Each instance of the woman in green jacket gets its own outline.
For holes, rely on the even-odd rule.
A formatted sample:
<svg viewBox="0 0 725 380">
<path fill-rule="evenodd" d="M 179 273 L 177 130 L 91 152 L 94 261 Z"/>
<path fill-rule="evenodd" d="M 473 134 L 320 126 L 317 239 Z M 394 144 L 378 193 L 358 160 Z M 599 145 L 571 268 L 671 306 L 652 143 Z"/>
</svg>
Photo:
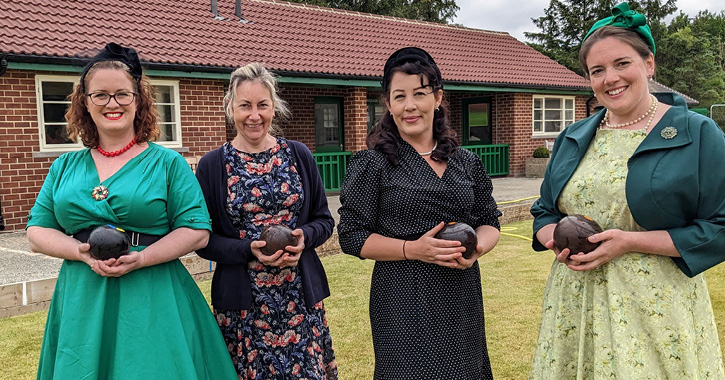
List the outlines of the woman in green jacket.
<svg viewBox="0 0 725 380">
<path fill-rule="evenodd" d="M 596 22 L 581 44 L 580 60 L 597 98 L 606 109 L 570 126 L 558 136 L 541 190 L 541 197 L 532 207 L 534 234 L 533 248 L 537 250 L 553 249 L 556 254 L 544 295 L 541 326 L 531 379 L 613 378 L 626 379 L 663 378 L 682 379 L 725 378 L 719 342 L 703 271 L 725 260 L 725 172 L 717 167 L 725 160 L 725 136 L 712 120 L 687 110 L 685 102 L 677 95 L 656 98 L 649 93 L 647 83 L 654 73 L 655 44 L 644 16 L 629 10 L 625 2 L 612 9 L 613 16 Z M 598 222 L 606 230 L 589 238 L 589 242 L 602 244 L 589 254 L 554 248 L 553 231 L 559 219 L 571 214 L 584 214 Z"/>
</svg>

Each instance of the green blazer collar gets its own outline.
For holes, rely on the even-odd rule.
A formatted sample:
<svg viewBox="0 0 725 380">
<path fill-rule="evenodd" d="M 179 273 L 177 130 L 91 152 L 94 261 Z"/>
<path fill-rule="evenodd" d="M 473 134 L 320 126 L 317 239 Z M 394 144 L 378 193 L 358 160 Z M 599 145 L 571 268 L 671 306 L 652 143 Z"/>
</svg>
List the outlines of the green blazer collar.
<svg viewBox="0 0 725 380">
<path fill-rule="evenodd" d="M 669 93 L 670 94 L 660 94 L 657 96 L 660 101 L 672 106 L 654 127 L 645 139 L 634 152 L 633 157 L 647 151 L 659 149 L 668 149 L 689 144 L 692 142 L 692 138 L 688 121 L 688 109 L 686 103 L 683 98 L 677 95 Z"/>
</svg>

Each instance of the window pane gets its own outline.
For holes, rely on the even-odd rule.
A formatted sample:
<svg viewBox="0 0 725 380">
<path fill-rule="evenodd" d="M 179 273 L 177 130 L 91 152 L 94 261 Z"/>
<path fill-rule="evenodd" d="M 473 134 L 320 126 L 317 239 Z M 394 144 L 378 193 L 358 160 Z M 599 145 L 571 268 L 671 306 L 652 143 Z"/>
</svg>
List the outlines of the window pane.
<svg viewBox="0 0 725 380">
<path fill-rule="evenodd" d="M 74 142 L 67 137 L 66 129 L 66 125 L 45 125 L 45 136 L 46 144 L 65 144 L 72 143 Z"/>
<path fill-rule="evenodd" d="M 573 109 L 574 107 L 574 103 L 573 99 L 566 99 L 565 102 L 566 108 L 569 109 Z"/>
<path fill-rule="evenodd" d="M 561 121 L 546 121 L 545 124 L 545 131 L 543 132 L 560 132 L 562 123 Z"/>
<path fill-rule="evenodd" d="M 573 111 L 569 110 L 566 110 L 565 113 L 565 119 L 568 120 L 573 120 Z"/>
<path fill-rule="evenodd" d="M 174 103 L 175 101 L 173 94 L 172 87 L 170 86 L 156 86 L 155 99 L 157 103 Z"/>
<path fill-rule="evenodd" d="M 159 122 L 166 123 L 172 122 L 171 123 L 175 122 L 175 117 L 174 106 L 172 105 L 157 105 L 158 112 L 160 117 Z"/>
<path fill-rule="evenodd" d="M 42 82 L 42 101 L 67 101 L 67 96 L 71 94 L 73 89 L 73 82 Z"/>
<path fill-rule="evenodd" d="M 542 132 L 542 122 L 540 121 L 534 121 L 534 132 Z"/>
<path fill-rule="evenodd" d="M 337 104 L 315 104 L 315 118 L 316 140 L 316 144 L 319 145 L 335 146 L 339 144 L 339 113 Z"/>
<path fill-rule="evenodd" d="M 67 108 L 67 104 L 53 103 L 44 103 L 43 106 L 44 119 L 44 123 L 61 123 L 65 122 L 64 114 L 65 114 Z"/>
<path fill-rule="evenodd" d="M 534 101 L 534 109 L 541 109 L 542 107 L 542 99 L 540 98 L 535 98 Z"/>
<path fill-rule="evenodd" d="M 562 107 L 562 99 L 558 98 L 546 98 L 545 101 L 545 108 L 548 109 L 561 109 Z"/>
<path fill-rule="evenodd" d="M 161 132 L 159 137 L 157 141 L 174 141 L 176 136 L 175 131 L 175 124 L 167 123 L 160 123 L 159 126 L 160 132 Z"/>
<path fill-rule="evenodd" d="M 545 118 L 547 121 L 552 120 L 560 120 L 561 118 L 561 111 L 559 110 L 546 110 L 545 113 Z"/>
<path fill-rule="evenodd" d="M 534 120 L 542 120 L 542 111 L 540 110 L 535 110 L 534 113 Z"/>
<path fill-rule="evenodd" d="M 468 106 L 469 118 L 469 127 L 482 126 L 489 126 L 488 117 L 488 103 L 479 103 L 477 104 L 471 104 Z"/>
</svg>

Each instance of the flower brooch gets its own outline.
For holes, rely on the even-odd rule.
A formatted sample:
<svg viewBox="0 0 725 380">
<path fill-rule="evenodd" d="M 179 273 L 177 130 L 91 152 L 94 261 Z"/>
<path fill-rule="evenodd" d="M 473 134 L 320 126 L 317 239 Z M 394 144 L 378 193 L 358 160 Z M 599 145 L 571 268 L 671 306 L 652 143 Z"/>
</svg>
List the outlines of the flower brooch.
<svg viewBox="0 0 725 380">
<path fill-rule="evenodd" d="M 92 194 L 91 194 L 94 200 L 99 201 L 103 200 L 107 198 L 109 193 L 108 188 L 104 186 L 102 184 L 93 188 Z"/>
<path fill-rule="evenodd" d="M 677 129 L 671 126 L 670 126 L 663 128 L 661 132 L 661 137 L 664 139 L 668 139 L 666 140 L 673 139 L 677 134 Z"/>
</svg>

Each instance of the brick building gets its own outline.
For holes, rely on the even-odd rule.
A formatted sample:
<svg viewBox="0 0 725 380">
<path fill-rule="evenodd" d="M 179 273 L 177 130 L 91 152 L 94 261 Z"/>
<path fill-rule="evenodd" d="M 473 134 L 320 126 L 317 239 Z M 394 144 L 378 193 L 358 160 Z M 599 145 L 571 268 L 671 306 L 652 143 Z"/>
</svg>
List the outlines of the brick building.
<svg viewBox="0 0 725 380">
<path fill-rule="evenodd" d="M 160 143 L 189 157 L 197 157 L 217 147 L 236 133 L 225 121 L 222 100 L 230 71 L 253 60 L 262 62 L 280 76 L 281 96 L 290 103 L 294 118 L 283 125 L 284 136 L 304 142 L 314 153 L 328 189 L 338 189 L 349 155 L 365 147 L 366 132 L 385 109 L 379 102 L 382 68 L 389 54 L 403 46 L 418 46 L 429 51 L 439 64 L 451 113 L 451 121 L 463 145 L 479 154 L 492 175 L 523 175 L 525 159 L 538 147 L 552 141 L 563 127 L 584 116 L 592 95 L 587 81 L 505 33 L 316 7 L 274 0 L 194 0 L 181 2 L 170 0 L 109 1 L 102 3 L 85 0 L 15 0 L 0 4 L 0 74 L 0 210 L 8 230 L 23 229 L 27 216 L 52 161 L 64 152 L 83 148 L 80 144 L 65 137 L 63 115 L 72 86 L 77 83 L 82 66 L 109 41 L 136 48 L 157 92 L 157 104 L 162 118 Z"/>
</svg>

